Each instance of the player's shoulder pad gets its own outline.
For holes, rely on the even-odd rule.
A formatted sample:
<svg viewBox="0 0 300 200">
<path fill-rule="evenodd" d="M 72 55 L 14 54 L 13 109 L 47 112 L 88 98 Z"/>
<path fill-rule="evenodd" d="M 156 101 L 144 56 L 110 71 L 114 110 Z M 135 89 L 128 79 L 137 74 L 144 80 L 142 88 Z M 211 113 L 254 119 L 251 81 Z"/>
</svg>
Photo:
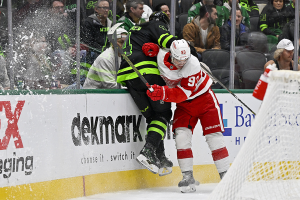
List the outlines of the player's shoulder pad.
<svg viewBox="0 0 300 200">
<path fill-rule="evenodd" d="M 189 60 L 189 63 L 190 61 L 193 65 L 194 66 L 196 67 L 194 68 L 199 68 L 201 70 L 200 62 L 199 62 L 198 58 L 193 55 L 192 54 Z"/>
<path fill-rule="evenodd" d="M 169 48 L 160 48 L 159 50 L 159 54 L 164 55 L 169 52 Z"/>
<path fill-rule="evenodd" d="M 164 65 L 164 58 L 167 52 L 168 54 L 169 50 L 170 49 L 161 48 L 160 47 L 159 52 L 157 56 L 157 61 L 159 66 L 162 65 Z"/>
<path fill-rule="evenodd" d="M 191 56 L 185 65 L 182 69 L 183 76 L 186 77 L 193 75 L 194 75 L 200 72 L 201 70 L 200 62 L 199 61 L 195 56 L 191 55 Z"/>
</svg>

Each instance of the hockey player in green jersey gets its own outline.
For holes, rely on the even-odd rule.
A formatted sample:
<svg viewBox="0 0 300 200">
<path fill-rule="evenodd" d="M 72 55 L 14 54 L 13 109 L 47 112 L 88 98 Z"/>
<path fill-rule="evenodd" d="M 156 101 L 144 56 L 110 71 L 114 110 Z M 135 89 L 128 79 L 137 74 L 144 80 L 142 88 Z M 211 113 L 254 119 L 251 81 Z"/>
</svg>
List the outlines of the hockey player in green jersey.
<svg viewBox="0 0 300 200">
<path fill-rule="evenodd" d="M 168 174 L 172 172 L 172 162 L 166 158 L 164 151 L 164 144 L 163 140 L 165 136 L 167 127 L 172 117 L 171 103 L 160 101 L 153 101 L 148 97 L 146 93 L 148 89 L 135 72 L 123 58 L 118 73 L 117 82 L 127 87 L 129 92 L 137 106 L 145 118 L 148 125 L 147 128 L 147 133 L 146 142 L 137 159 L 137 161 L 143 165 L 149 170 L 154 173 L 159 173 L 160 176 Z M 156 56 L 153 50 L 154 46 L 143 45 L 151 42 L 156 44 L 156 53 L 158 53 L 159 48 L 157 47 L 169 48 L 171 44 L 176 38 L 168 32 L 169 18 L 165 13 L 160 11 L 161 12 L 154 12 L 149 19 L 150 21 L 139 25 L 133 26 L 129 32 L 123 47 L 124 54 L 128 57 L 139 71 L 149 83 L 151 85 L 156 84 L 162 86 L 166 85 L 164 81 L 161 77 L 157 65 Z"/>
</svg>

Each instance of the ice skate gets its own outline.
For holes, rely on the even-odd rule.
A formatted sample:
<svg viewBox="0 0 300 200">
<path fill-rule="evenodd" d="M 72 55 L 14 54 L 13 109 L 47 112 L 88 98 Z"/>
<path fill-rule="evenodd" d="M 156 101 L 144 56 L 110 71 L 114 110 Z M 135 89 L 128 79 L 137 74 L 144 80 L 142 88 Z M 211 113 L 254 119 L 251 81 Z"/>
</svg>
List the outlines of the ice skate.
<svg viewBox="0 0 300 200">
<path fill-rule="evenodd" d="M 219 173 L 221 179 L 223 179 L 223 178 L 227 172 L 228 171 L 224 171 L 224 172 Z"/>
<path fill-rule="evenodd" d="M 160 167 L 158 172 L 159 174 L 159 176 L 164 176 L 169 174 L 172 173 L 172 169 L 173 165 L 172 161 L 168 159 L 165 155 L 164 151 L 161 153 L 157 153 L 157 156 L 160 162 L 161 167 Z"/>
<path fill-rule="evenodd" d="M 198 186 L 200 183 L 194 179 L 193 175 L 193 171 L 187 171 L 182 173 L 183 175 L 183 179 L 178 183 L 178 187 L 179 187 L 182 193 L 189 193 L 194 192 L 196 191 L 196 187 L 194 186 Z"/>
<path fill-rule="evenodd" d="M 141 150 L 140 154 L 136 159 L 136 160 L 150 171 L 155 174 L 157 174 L 159 170 L 160 166 L 160 162 L 156 155 L 156 151 L 155 147 L 151 144 L 150 143 L 146 143 L 142 150 Z"/>
</svg>

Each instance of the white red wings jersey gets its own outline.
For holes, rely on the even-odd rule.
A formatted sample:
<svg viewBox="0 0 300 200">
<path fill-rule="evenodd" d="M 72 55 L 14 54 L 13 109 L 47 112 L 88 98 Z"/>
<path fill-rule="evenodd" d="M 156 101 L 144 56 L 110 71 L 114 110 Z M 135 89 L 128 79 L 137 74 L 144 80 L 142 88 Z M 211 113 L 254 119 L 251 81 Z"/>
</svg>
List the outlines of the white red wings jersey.
<svg viewBox="0 0 300 200">
<path fill-rule="evenodd" d="M 157 62 L 161 77 L 164 79 L 168 87 L 172 88 L 176 87 L 180 89 L 184 92 L 188 99 L 193 99 L 198 96 L 206 92 L 210 87 L 212 83 L 212 79 L 203 71 L 202 72 L 201 66 L 198 60 L 195 56 L 191 55 L 187 62 L 182 69 L 178 69 L 171 63 L 170 52 L 166 51 L 161 48 L 157 56 Z"/>
</svg>

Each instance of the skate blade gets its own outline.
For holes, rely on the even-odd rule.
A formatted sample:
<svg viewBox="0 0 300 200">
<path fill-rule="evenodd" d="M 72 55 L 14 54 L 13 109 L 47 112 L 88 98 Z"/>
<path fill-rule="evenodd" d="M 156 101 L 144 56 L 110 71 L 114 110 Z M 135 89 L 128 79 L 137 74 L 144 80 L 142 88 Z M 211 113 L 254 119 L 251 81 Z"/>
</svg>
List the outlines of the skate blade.
<svg viewBox="0 0 300 200">
<path fill-rule="evenodd" d="M 136 159 L 139 163 L 145 167 L 150 171 L 155 174 L 157 174 L 159 169 L 158 167 L 152 164 L 150 164 L 148 160 L 145 156 L 141 154 L 142 155 L 139 155 Z"/>
<path fill-rule="evenodd" d="M 159 174 L 159 176 L 164 176 L 169 174 L 172 173 L 172 167 L 162 167 L 164 168 L 160 168 L 158 172 Z"/>
<path fill-rule="evenodd" d="M 180 187 L 181 194 L 182 193 L 192 193 L 196 191 L 196 188 L 194 184 L 190 184 L 192 185 Z"/>
</svg>

